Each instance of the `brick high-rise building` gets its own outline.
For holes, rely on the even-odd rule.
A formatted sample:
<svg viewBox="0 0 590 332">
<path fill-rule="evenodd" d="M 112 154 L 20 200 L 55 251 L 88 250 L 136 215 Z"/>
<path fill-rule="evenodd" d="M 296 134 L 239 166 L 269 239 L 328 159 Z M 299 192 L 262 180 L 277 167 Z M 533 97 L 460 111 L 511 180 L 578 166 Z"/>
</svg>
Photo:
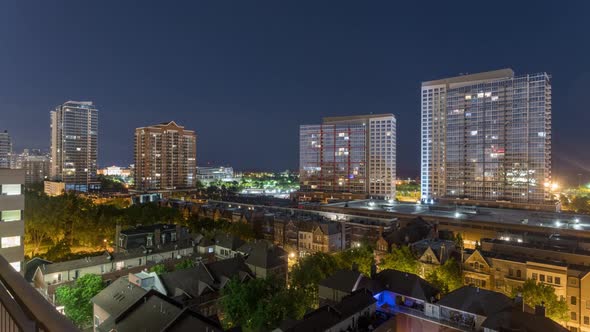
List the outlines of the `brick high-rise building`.
<svg viewBox="0 0 590 332">
<path fill-rule="evenodd" d="M 135 185 L 137 191 L 157 190 L 194 187 L 196 182 L 196 135 L 194 131 L 186 129 L 182 126 L 177 125 L 174 121 L 135 129 Z"/>
</svg>

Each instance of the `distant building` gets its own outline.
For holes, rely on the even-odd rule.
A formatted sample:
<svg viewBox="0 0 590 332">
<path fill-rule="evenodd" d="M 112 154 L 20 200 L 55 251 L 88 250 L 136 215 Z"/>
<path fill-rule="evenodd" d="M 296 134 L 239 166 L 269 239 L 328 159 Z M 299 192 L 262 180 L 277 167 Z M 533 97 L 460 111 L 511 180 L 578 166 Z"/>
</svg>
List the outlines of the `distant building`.
<svg viewBox="0 0 590 332">
<path fill-rule="evenodd" d="M 23 241 L 24 231 L 24 214 L 25 204 L 23 188 L 25 178 L 23 170 L 0 169 L 0 253 L 10 264 L 16 271 L 21 272 L 22 266 L 24 262 L 24 245 Z"/>
<path fill-rule="evenodd" d="M 549 187 L 551 180 L 551 119 L 552 103 L 551 76 L 546 73 L 516 76 L 511 68 L 441 79 L 422 83 L 421 96 L 422 121 L 421 158 L 421 200 L 444 199 L 453 200 L 457 199 L 475 201 L 506 201 L 518 203 L 547 203 L 551 198 Z"/>
<path fill-rule="evenodd" d="M 84 192 L 100 188 L 96 179 L 98 148 L 98 111 L 91 101 L 80 102 L 74 101 L 69 101 L 56 107 L 51 113 L 51 176 L 52 180 L 64 182 L 66 189 Z"/>
<path fill-rule="evenodd" d="M 11 138 L 7 131 L 5 130 L 4 132 L 0 132 L 0 168 L 10 168 L 10 162 L 12 151 L 12 143 Z"/>
<path fill-rule="evenodd" d="M 43 153 L 38 149 L 24 149 L 22 153 L 13 153 L 10 157 L 10 168 L 15 169 L 25 169 L 25 184 L 40 183 L 45 180 L 49 179 L 51 165 L 49 156 Z"/>
<path fill-rule="evenodd" d="M 209 185 L 210 183 L 219 181 L 224 182 L 229 182 L 234 181 L 234 171 L 232 167 L 226 167 L 222 166 L 218 167 L 198 166 L 197 169 L 197 180 L 198 180 L 205 185 Z"/>
<path fill-rule="evenodd" d="M 177 125 L 174 121 L 135 129 L 135 185 L 137 191 L 160 190 L 194 187 L 196 182 L 196 135 L 194 131 L 186 129 L 182 126 Z"/>
<path fill-rule="evenodd" d="M 393 114 L 381 114 L 377 115 L 369 115 L 334 117 L 324 118 L 321 125 L 300 125 L 300 180 L 301 188 L 300 199 L 304 196 L 309 197 L 309 193 L 318 192 L 323 193 L 323 198 L 336 197 L 343 197 L 347 199 L 371 196 L 376 198 L 389 199 L 395 199 L 396 161 L 396 120 Z"/>
<path fill-rule="evenodd" d="M 64 182 L 52 181 L 46 181 L 48 180 L 44 181 L 44 193 L 49 196 L 58 196 L 64 194 L 65 190 L 66 190 L 66 186 Z"/>
<path fill-rule="evenodd" d="M 98 175 L 109 176 L 116 176 L 120 177 L 125 178 L 129 177 L 133 175 L 131 169 L 113 165 L 105 168 L 99 169 L 97 172 Z"/>
</svg>

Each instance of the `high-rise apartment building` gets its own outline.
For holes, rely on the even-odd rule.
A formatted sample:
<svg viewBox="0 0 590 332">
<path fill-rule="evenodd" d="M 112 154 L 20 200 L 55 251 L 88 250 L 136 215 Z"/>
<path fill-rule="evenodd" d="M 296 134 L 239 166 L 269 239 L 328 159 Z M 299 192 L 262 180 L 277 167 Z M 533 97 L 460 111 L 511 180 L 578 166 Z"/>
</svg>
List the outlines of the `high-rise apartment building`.
<svg viewBox="0 0 590 332">
<path fill-rule="evenodd" d="M 23 170 L 4 169 L 0 169 L 0 254 L 12 265 L 14 269 L 20 272 L 24 261 L 24 248 L 23 244 L 24 228 L 24 196 L 23 187 L 25 178 Z"/>
<path fill-rule="evenodd" d="M 15 169 L 25 169 L 25 184 L 40 183 L 49 178 L 50 170 L 50 159 L 48 155 L 44 154 L 38 149 L 24 149 L 23 153 L 18 154 L 14 153 L 12 155 L 10 168 Z"/>
<path fill-rule="evenodd" d="M 12 150 L 12 145 L 11 138 L 7 131 L 5 130 L 4 132 L 0 132 L 0 168 L 10 168 L 10 162 Z"/>
<path fill-rule="evenodd" d="M 66 190 L 87 191 L 98 187 L 96 180 L 98 145 L 98 111 L 92 102 L 69 101 L 56 107 L 51 113 L 51 176 L 53 180 L 62 181 L 66 184 Z"/>
<path fill-rule="evenodd" d="M 551 77 L 546 73 L 518 76 L 509 68 L 494 71 L 423 82 L 421 92 L 422 127 L 421 150 L 421 195 L 423 200 L 440 199 L 460 199 L 478 201 L 507 201 L 517 203 L 527 203 L 542 204 L 550 199 L 548 187 L 551 181 Z"/>
<path fill-rule="evenodd" d="M 393 114 L 381 114 L 377 115 L 369 115 L 334 117 L 323 118 L 323 123 L 319 125 L 300 125 L 300 174 L 301 192 L 321 192 L 330 194 L 343 193 L 348 193 L 386 199 L 394 199 L 395 195 L 396 163 L 396 120 Z"/>
<path fill-rule="evenodd" d="M 185 129 L 174 122 L 168 122 L 146 127 L 136 128 L 135 133 L 135 185 L 137 191 L 158 190 L 194 187 L 196 182 L 196 135 L 194 131 Z"/>
</svg>

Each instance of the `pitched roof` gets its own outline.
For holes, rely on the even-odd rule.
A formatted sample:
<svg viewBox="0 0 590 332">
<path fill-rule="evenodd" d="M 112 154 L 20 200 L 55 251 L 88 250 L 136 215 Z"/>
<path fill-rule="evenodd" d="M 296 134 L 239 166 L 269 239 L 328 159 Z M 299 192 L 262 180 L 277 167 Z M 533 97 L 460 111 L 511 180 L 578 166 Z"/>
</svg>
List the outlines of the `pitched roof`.
<svg viewBox="0 0 590 332">
<path fill-rule="evenodd" d="M 168 294 L 175 295 L 173 294 L 185 293 L 192 297 L 198 297 L 208 290 L 213 291 L 217 291 L 224 287 L 226 282 L 234 277 L 241 279 L 248 277 L 252 277 L 253 275 L 249 268 L 246 266 L 242 257 L 238 256 L 236 257 L 214 262 L 208 264 L 200 263 L 195 267 L 184 269 L 162 274 L 160 278 Z"/>
<path fill-rule="evenodd" d="M 487 317 L 495 313 L 497 313 L 513 307 L 514 305 L 513 301 L 504 294 L 470 286 L 464 286 L 444 296 L 438 303 L 441 306 L 455 309 L 461 311 Z"/>
<path fill-rule="evenodd" d="M 237 250 L 246 255 L 245 263 L 250 265 L 263 268 L 272 268 L 287 264 L 286 258 L 287 254 L 285 250 L 266 241 L 261 240 L 261 241 L 251 242 L 244 244 Z"/>
<path fill-rule="evenodd" d="M 107 287 L 100 292 L 91 299 L 93 303 L 100 307 L 111 316 L 116 316 L 148 292 L 144 289 L 129 282 L 127 278 L 121 277 L 113 282 Z"/>
<path fill-rule="evenodd" d="M 569 330 L 549 318 L 521 311 L 522 310 L 509 310 L 493 314 L 486 318 L 482 324 L 482 327 L 498 331 L 508 331 L 531 332 L 541 331 L 548 332 L 565 332 Z"/>
<path fill-rule="evenodd" d="M 96 330 L 102 332 L 115 330 L 118 331 L 144 331 L 148 332 L 155 331 L 196 331 L 201 330 L 218 331 L 222 331 L 219 323 L 205 317 L 188 309 L 183 309 L 181 304 L 156 291 L 152 290 L 143 295 L 133 303 L 125 310 L 116 316 L 112 316 L 100 325 Z"/>
<path fill-rule="evenodd" d="M 343 321 L 353 315 L 372 305 L 376 302 L 371 293 L 367 289 L 362 289 L 342 298 L 341 302 L 335 305 L 326 305 L 306 314 L 300 321 L 286 320 L 281 324 L 280 329 L 285 332 L 307 331 L 309 332 L 324 331 Z"/>
<path fill-rule="evenodd" d="M 244 241 L 238 237 L 232 235 L 227 233 L 222 233 L 216 235 L 214 240 L 216 245 L 236 251 L 234 250 L 236 250 L 246 242 Z"/>
<path fill-rule="evenodd" d="M 366 278 L 363 274 L 357 271 L 351 270 L 340 270 L 323 280 L 319 282 L 319 286 L 323 286 L 328 288 L 350 293 L 356 290 L 362 280 Z"/>
<path fill-rule="evenodd" d="M 384 290 L 388 290 L 397 294 L 429 302 L 441 292 L 425 280 L 414 274 L 390 269 L 386 269 L 378 273 L 368 285 L 361 285 L 372 290 L 374 294 L 378 293 Z"/>
<path fill-rule="evenodd" d="M 37 267 L 48 264 L 52 264 L 52 262 L 38 257 L 34 257 L 34 258 L 28 261 L 25 266 L 25 272 L 24 276 L 26 281 L 31 282 L 34 276 L 37 269 Z"/>
</svg>

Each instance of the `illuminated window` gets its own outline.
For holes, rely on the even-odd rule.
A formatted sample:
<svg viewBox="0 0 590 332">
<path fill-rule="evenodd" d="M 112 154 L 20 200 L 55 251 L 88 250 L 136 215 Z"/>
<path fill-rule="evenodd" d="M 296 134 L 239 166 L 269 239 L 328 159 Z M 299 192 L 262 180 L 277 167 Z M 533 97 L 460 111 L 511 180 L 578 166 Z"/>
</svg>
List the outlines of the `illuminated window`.
<svg viewBox="0 0 590 332">
<path fill-rule="evenodd" d="M 471 95 L 466 95 L 465 98 L 465 100 L 470 100 L 472 98 Z"/>
<path fill-rule="evenodd" d="M 16 247 L 21 245 L 21 237 L 19 236 L 12 236 L 10 237 L 2 237 L 1 240 L 1 247 L 4 248 Z"/>
<path fill-rule="evenodd" d="M 4 222 L 9 222 L 21 220 L 21 210 L 5 210 L 7 211 L 2 211 L 0 215 L 1 215 L 0 219 Z"/>
<path fill-rule="evenodd" d="M 476 136 L 478 133 L 478 131 L 476 130 L 474 130 L 470 132 L 471 136 Z"/>
<path fill-rule="evenodd" d="M 2 195 L 21 195 L 21 185 L 19 184 L 6 184 L 2 185 Z"/>
</svg>

